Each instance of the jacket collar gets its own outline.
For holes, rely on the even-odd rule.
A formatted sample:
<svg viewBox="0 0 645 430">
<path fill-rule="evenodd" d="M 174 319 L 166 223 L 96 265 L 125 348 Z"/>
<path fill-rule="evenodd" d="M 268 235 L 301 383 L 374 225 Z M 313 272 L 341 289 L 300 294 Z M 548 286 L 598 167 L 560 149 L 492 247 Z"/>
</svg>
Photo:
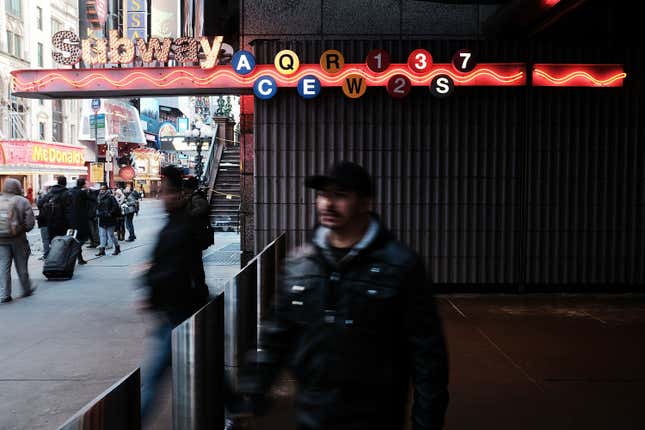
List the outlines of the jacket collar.
<svg viewBox="0 0 645 430">
<path fill-rule="evenodd" d="M 330 229 L 323 226 L 318 226 L 314 233 L 313 242 L 322 252 L 326 259 L 335 264 L 339 265 L 343 265 L 352 260 L 364 250 L 374 243 L 378 237 L 382 229 L 379 221 L 376 216 L 372 216 L 367 230 L 363 237 L 359 242 L 355 244 L 347 255 L 339 261 L 335 261 L 328 242 L 328 237 Z"/>
</svg>

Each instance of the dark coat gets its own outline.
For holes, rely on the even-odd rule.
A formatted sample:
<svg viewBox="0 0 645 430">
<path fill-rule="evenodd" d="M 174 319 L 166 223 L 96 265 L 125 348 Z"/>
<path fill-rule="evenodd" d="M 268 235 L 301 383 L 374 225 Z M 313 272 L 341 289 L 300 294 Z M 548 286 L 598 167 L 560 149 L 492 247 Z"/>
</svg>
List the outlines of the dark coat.
<svg viewBox="0 0 645 430">
<path fill-rule="evenodd" d="M 38 227 L 40 228 L 44 228 L 48 227 L 48 220 L 43 210 L 43 204 L 45 200 L 46 194 L 43 194 L 38 197 L 37 202 L 38 211 L 38 215 L 36 218 L 38 222 Z"/>
<path fill-rule="evenodd" d="M 442 327 L 422 261 L 417 254 L 393 239 L 390 233 L 373 221 L 372 238 L 364 248 L 355 248 L 338 263 L 333 252 L 320 240 L 302 248 L 297 255 L 287 261 L 278 306 L 273 318 L 263 326 L 261 333 L 261 352 L 252 355 L 241 379 L 241 392 L 261 399 L 282 366 L 290 366 L 297 380 L 296 419 L 301 428 L 333 430 L 402 430 L 405 425 L 410 381 L 414 387 L 414 405 L 412 411 L 412 430 L 442 429 L 448 398 L 448 362 Z"/>
<path fill-rule="evenodd" d="M 57 184 L 52 186 L 47 194 L 44 198 L 42 203 L 44 207 L 51 199 L 55 199 L 60 210 L 58 211 L 47 219 L 47 223 L 50 240 L 57 236 L 62 236 L 66 235 L 68 229 L 71 228 L 72 222 L 72 203 L 70 191 L 65 187 Z"/>
<path fill-rule="evenodd" d="M 88 220 L 96 220 L 97 216 L 98 199 L 99 191 L 90 189 L 88 191 L 88 198 L 87 202 L 88 206 Z"/>
<path fill-rule="evenodd" d="M 71 227 L 77 231 L 77 239 L 81 242 L 87 241 L 89 237 L 89 227 L 88 208 L 89 206 L 88 191 L 82 188 L 76 187 L 70 191 L 72 204 L 71 217 Z"/>
<path fill-rule="evenodd" d="M 104 227 L 117 226 L 117 217 L 120 217 L 121 211 L 120 207 L 117 202 L 115 197 L 109 191 L 104 194 L 99 194 L 97 209 L 97 214 L 99 226 Z"/>
<path fill-rule="evenodd" d="M 193 236 L 191 234 L 191 220 L 183 209 L 170 214 L 168 219 L 160 234 L 153 252 L 153 260 L 152 265 L 145 277 L 145 282 L 148 287 L 148 301 L 156 309 L 171 313 L 175 315 L 182 314 L 188 317 L 206 303 L 208 296 L 208 290 L 205 284 L 200 281 L 197 266 L 201 264 L 201 270 L 203 274 L 203 265 L 201 257 L 201 250 L 195 245 Z"/>
</svg>

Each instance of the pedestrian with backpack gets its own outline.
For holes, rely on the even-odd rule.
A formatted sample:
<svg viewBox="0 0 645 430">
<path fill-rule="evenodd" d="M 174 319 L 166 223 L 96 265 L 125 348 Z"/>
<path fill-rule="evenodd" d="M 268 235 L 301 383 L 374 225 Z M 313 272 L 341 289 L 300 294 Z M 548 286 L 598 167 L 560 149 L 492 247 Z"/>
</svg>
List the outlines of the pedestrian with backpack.
<svg viewBox="0 0 645 430">
<path fill-rule="evenodd" d="M 50 243 L 56 236 L 65 236 L 72 225 L 72 200 L 71 195 L 67 187 L 67 179 L 63 176 L 59 176 L 57 180 L 57 184 L 52 186 L 44 199 L 42 210 L 47 220 L 48 230 L 48 236 Z"/>
<path fill-rule="evenodd" d="M 117 225 L 117 218 L 121 216 L 121 208 L 105 183 L 100 188 L 98 199 L 97 214 L 98 219 L 100 240 L 99 251 L 95 256 L 106 256 L 105 250 L 108 244 L 109 239 L 114 246 L 115 250 L 112 255 L 116 255 L 120 254 L 120 247 L 115 234 L 115 229 Z"/>
<path fill-rule="evenodd" d="M 23 190 L 19 181 L 10 177 L 5 182 L 0 198 L 0 303 L 6 303 L 12 301 L 11 292 L 11 268 L 13 260 L 20 280 L 23 292 L 22 297 L 32 296 L 35 287 L 30 278 L 28 270 L 28 261 L 31 251 L 26 233 L 32 230 L 35 224 L 35 217 L 30 203 L 23 195 Z"/>
</svg>

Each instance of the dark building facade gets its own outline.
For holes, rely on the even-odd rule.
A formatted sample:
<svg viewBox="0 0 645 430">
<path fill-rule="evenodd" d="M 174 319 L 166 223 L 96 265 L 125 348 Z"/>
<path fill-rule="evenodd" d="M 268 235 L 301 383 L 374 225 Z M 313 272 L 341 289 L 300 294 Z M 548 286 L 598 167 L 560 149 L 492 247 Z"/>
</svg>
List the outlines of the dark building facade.
<svg viewBox="0 0 645 430">
<path fill-rule="evenodd" d="M 416 88 L 403 100 L 392 99 L 383 88 L 371 88 L 356 101 L 345 97 L 340 89 L 325 88 L 314 100 L 303 100 L 295 90 L 282 89 L 271 101 L 255 100 L 254 143 L 254 210 L 246 220 L 256 250 L 260 250 L 283 230 L 288 233 L 290 247 L 303 243 L 315 221 L 314 193 L 304 189 L 304 178 L 343 158 L 359 162 L 373 173 L 377 187 L 376 210 L 397 237 L 413 246 L 424 258 L 439 291 L 548 291 L 639 290 L 645 283 L 645 132 L 642 93 L 643 48 L 621 28 L 622 10 L 607 18 L 601 2 L 590 2 L 571 11 L 563 0 L 561 13 L 538 13 L 514 34 L 502 34 L 520 2 L 465 5 L 416 1 L 366 2 L 363 9 L 355 7 L 362 2 L 286 2 L 280 19 L 266 27 L 269 11 L 261 8 L 262 2 L 244 2 L 242 13 L 242 43 L 253 48 L 259 63 L 272 63 L 274 55 L 283 48 L 297 52 L 302 63 L 317 63 L 324 49 L 339 49 L 348 63 L 364 63 L 367 52 L 375 47 L 388 50 L 394 63 L 404 63 L 412 50 L 423 47 L 432 53 L 435 62 L 447 63 L 460 47 L 475 50 L 479 62 L 574 63 L 622 63 L 628 76 L 622 88 L 555 88 L 521 87 L 460 87 L 447 99 L 434 99 L 427 88 Z M 597 19 L 594 35 L 584 25 Z M 287 21 L 285 10 L 294 11 L 299 17 Z M 311 17 L 308 28 L 303 14 Z"/>
</svg>

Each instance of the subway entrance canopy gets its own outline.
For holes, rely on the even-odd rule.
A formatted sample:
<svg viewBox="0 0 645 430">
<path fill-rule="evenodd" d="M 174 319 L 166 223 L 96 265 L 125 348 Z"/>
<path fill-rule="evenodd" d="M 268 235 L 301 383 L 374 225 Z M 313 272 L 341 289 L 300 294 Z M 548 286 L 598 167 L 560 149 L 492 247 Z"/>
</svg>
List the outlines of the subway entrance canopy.
<svg viewBox="0 0 645 430">
<path fill-rule="evenodd" d="M 257 98 L 266 100 L 274 96 L 280 88 L 297 88 L 299 94 L 306 99 L 315 98 L 324 87 L 340 87 L 348 98 L 360 98 L 368 87 L 384 87 L 393 98 L 403 98 L 415 87 L 427 87 L 431 96 L 446 97 L 458 86 L 541 86 L 564 87 L 574 86 L 599 87 L 621 87 L 626 76 L 621 64 L 537 64 L 515 63 L 476 63 L 476 54 L 468 49 L 461 49 L 454 53 L 451 63 L 433 63 L 432 53 L 419 48 L 409 53 L 407 63 L 391 63 L 389 53 L 381 48 L 368 51 L 364 63 L 345 64 L 342 52 L 332 50 L 322 51 L 319 64 L 300 64 L 297 52 L 284 50 L 277 53 L 273 64 L 256 65 L 253 54 L 247 51 L 237 51 L 229 64 L 219 65 L 218 60 L 222 37 L 196 39 L 185 37 L 174 39 L 127 40 L 111 30 L 109 41 L 104 39 L 80 40 L 73 32 L 63 31 L 52 35 L 53 57 L 56 62 L 73 67 L 81 62 L 103 68 L 80 68 L 17 70 L 12 72 L 13 95 L 30 98 L 99 98 L 137 96 L 152 96 L 230 93 L 234 94 L 255 93 Z M 163 67 L 133 67 L 134 64 L 163 64 L 171 61 L 185 66 Z"/>
</svg>

